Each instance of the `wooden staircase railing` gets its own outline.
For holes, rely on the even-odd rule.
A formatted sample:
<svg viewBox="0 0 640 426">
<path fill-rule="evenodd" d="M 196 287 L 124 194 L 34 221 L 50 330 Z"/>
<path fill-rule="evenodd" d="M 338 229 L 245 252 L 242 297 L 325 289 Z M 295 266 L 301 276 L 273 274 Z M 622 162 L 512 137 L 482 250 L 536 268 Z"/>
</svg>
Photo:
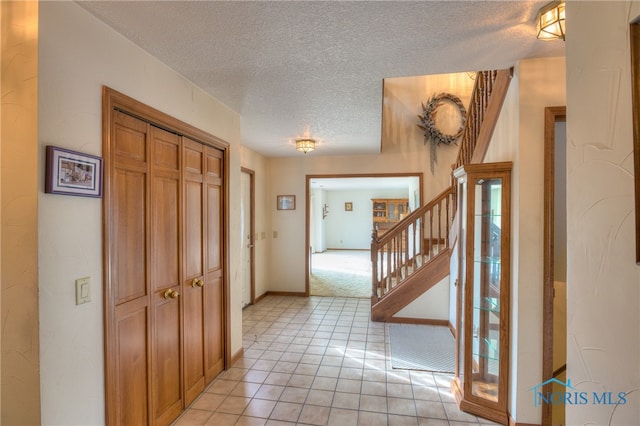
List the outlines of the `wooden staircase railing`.
<svg viewBox="0 0 640 426">
<path fill-rule="evenodd" d="M 463 165 L 482 162 L 486 153 L 502 107 L 513 72 L 513 68 L 500 70 L 482 71 L 477 73 L 470 103 L 467 113 L 467 119 L 454 169 Z"/>
<path fill-rule="evenodd" d="M 372 267 L 372 317 L 385 318 L 385 316 L 373 313 L 374 306 L 397 288 L 406 284 L 410 285 L 411 277 L 424 277 L 424 269 L 433 261 L 450 252 L 449 232 L 451 228 L 456 209 L 457 187 L 453 183 L 428 203 L 418 208 L 381 236 L 375 228 L 372 233 L 371 253 Z M 481 163 L 484 159 L 512 77 L 513 68 L 494 71 L 482 71 L 477 73 L 457 160 L 453 168 L 472 163 Z M 393 302 L 394 309 L 405 305 L 412 300 Z M 441 258 L 437 268 L 442 269 Z M 394 314 L 386 311 L 385 315 L 389 316 Z M 395 292 L 405 294 L 413 294 L 410 292 Z"/>
<path fill-rule="evenodd" d="M 416 210 L 379 237 L 376 228 L 373 232 L 371 249 L 373 282 L 372 287 L 372 302 L 375 303 L 402 282 L 425 265 L 438 254 L 449 247 L 449 232 L 452 216 L 452 187 L 449 187 L 427 204 Z"/>
</svg>

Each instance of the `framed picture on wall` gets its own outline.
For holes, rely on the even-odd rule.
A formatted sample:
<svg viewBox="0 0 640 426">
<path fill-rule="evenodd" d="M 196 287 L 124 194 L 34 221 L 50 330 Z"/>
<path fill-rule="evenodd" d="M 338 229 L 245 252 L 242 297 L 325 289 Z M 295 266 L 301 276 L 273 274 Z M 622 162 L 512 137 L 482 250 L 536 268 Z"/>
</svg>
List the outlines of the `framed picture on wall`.
<svg viewBox="0 0 640 426">
<path fill-rule="evenodd" d="M 47 193 L 89 197 L 101 197 L 102 193 L 102 158 L 95 156 L 53 146 L 46 146 L 45 192 Z"/>
<path fill-rule="evenodd" d="M 353 203 L 351 202 L 345 202 L 345 211 L 353 211 Z"/>
<path fill-rule="evenodd" d="M 277 198 L 277 210 L 295 210 L 296 206 L 295 197 L 295 195 L 278 195 Z"/>
</svg>

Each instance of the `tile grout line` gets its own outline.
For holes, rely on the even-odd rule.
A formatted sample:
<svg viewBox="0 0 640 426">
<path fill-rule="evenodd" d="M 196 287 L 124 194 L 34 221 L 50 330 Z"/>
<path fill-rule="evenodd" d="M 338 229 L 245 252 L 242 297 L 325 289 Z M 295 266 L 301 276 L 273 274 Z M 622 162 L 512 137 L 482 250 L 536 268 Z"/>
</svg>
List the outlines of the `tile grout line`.
<svg viewBox="0 0 640 426">
<path fill-rule="evenodd" d="M 216 378 L 207 390 L 220 380 L 235 381 L 234 387 L 225 391 L 224 398 L 213 410 L 209 410 L 204 422 L 209 422 L 216 412 L 225 413 L 219 409 L 241 383 L 257 385 L 256 390 L 240 394 L 248 401 L 239 414 L 235 414 L 239 422 L 249 414 L 248 407 L 254 401 L 270 401 L 274 406 L 268 411 L 258 413 L 261 424 L 270 424 L 277 421 L 272 417 L 279 402 L 291 403 L 282 399 L 288 389 L 299 389 L 306 393 L 303 400 L 295 399 L 293 393 L 286 399 L 293 399 L 299 408 L 295 421 L 310 420 L 302 417 L 306 407 L 323 407 L 326 417 L 323 424 L 330 423 L 332 412 L 344 410 L 357 421 L 361 421 L 363 413 L 385 416 L 387 423 L 397 420 L 394 416 L 408 416 L 418 422 L 423 421 L 419 415 L 418 401 L 440 404 L 443 417 L 423 418 L 446 424 L 454 421 L 446 407 L 452 401 L 444 398 L 443 378 L 430 373 L 426 376 L 406 370 L 390 381 L 389 374 L 393 369 L 390 363 L 390 354 L 388 328 L 386 324 L 379 326 L 369 320 L 368 300 L 312 297 L 302 302 L 282 297 L 269 297 L 244 311 L 242 341 L 247 350 L 240 363 L 223 373 L 223 377 Z M 385 381 L 384 398 L 387 409 L 383 412 L 363 410 L 362 397 L 374 395 L 365 394 L 364 385 L 372 376 L 365 376 L 365 371 L 381 371 Z M 338 393 L 352 395 L 358 398 L 357 404 L 344 408 L 335 406 Z M 437 400 L 417 398 L 416 390 L 421 386 L 437 392 Z M 266 393 L 262 396 L 276 399 L 261 399 L 260 389 L 269 389 L 267 385 L 282 388 L 276 398 Z M 309 376 L 308 383 L 289 385 L 299 369 L 299 376 Z M 312 395 L 323 395 L 315 391 L 331 391 L 330 401 L 312 399 Z M 390 398 L 395 402 L 394 409 L 400 413 L 408 409 L 413 415 L 389 413 Z M 328 356 L 339 357 L 339 365 L 334 365 Z M 354 393 L 353 383 L 346 380 L 358 381 L 358 392 Z M 279 378 L 280 374 L 288 374 L 287 380 Z M 285 354 L 296 354 L 285 359 Z M 310 374 L 303 374 L 304 367 Z M 384 362 L 381 367 L 376 362 Z M 474 425 L 480 421 L 476 417 Z"/>
</svg>

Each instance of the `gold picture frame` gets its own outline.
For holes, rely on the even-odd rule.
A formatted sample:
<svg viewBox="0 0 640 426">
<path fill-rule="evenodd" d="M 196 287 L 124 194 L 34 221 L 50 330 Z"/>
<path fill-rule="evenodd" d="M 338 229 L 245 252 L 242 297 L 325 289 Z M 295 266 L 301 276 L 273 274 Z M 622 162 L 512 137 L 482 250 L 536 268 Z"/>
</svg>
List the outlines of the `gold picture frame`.
<svg viewBox="0 0 640 426">
<path fill-rule="evenodd" d="M 295 210 L 296 208 L 296 199 L 295 195 L 278 195 L 277 198 L 277 210 Z"/>
<path fill-rule="evenodd" d="M 353 203 L 351 202 L 345 202 L 345 211 L 353 211 Z"/>
</svg>

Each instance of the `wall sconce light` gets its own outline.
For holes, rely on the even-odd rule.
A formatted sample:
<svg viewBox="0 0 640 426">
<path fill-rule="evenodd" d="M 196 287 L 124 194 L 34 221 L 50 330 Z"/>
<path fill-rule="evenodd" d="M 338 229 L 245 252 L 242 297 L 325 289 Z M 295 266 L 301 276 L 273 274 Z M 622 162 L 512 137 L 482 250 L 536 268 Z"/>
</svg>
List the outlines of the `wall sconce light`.
<svg viewBox="0 0 640 426">
<path fill-rule="evenodd" d="M 322 211 L 323 214 L 322 217 L 324 220 L 329 213 L 329 209 L 327 204 L 324 204 Z"/>
<path fill-rule="evenodd" d="M 300 139 L 296 139 L 296 149 L 306 154 L 306 153 L 314 150 L 316 141 L 314 139 L 308 138 L 302 138 Z"/>
<path fill-rule="evenodd" d="M 536 18 L 537 38 L 546 41 L 560 39 L 564 41 L 565 39 L 565 1 L 554 1 L 540 9 Z"/>
</svg>

